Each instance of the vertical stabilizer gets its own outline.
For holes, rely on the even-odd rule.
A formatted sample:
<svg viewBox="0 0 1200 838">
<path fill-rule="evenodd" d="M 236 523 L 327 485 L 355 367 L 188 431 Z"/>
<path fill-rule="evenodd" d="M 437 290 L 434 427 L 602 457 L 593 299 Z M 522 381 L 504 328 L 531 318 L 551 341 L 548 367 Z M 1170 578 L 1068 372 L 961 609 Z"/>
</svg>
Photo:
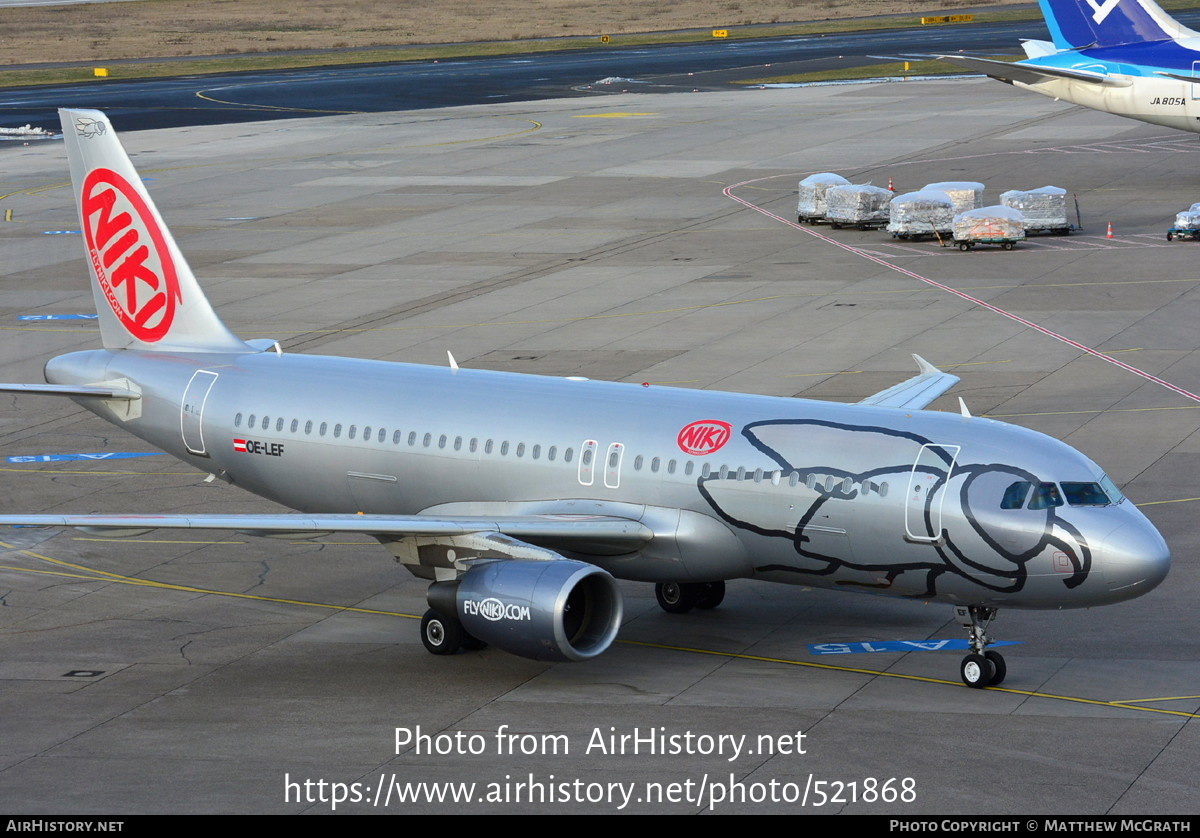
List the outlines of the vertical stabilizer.
<svg viewBox="0 0 1200 838">
<path fill-rule="evenodd" d="M 104 114 L 98 110 L 59 110 L 70 167 L 73 192 L 76 199 L 104 347 L 111 349 L 153 349 L 163 351 L 243 352 L 252 350 L 225 327 L 211 307 Z"/>
<path fill-rule="evenodd" d="M 1079 49 L 1091 47 L 1106 47 L 1176 40 L 1181 38 L 1196 37 L 1196 33 L 1174 20 L 1152 0 L 1038 0 L 1055 45 L 1060 49 Z"/>
</svg>

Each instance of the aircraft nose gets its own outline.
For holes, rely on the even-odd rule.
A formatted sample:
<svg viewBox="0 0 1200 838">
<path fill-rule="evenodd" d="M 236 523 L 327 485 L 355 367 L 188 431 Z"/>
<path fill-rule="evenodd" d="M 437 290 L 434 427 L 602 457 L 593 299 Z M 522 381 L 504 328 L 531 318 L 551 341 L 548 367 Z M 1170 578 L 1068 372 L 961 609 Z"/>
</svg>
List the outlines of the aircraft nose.
<svg viewBox="0 0 1200 838">
<path fill-rule="evenodd" d="M 1154 588 L 1165 579 L 1170 567 L 1170 551 L 1162 537 L 1148 521 L 1134 521 L 1123 524 L 1105 538 L 1103 561 L 1103 572 L 1111 591 L 1125 594 L 1129 597 L 1137 596 Z"/>
</svg>

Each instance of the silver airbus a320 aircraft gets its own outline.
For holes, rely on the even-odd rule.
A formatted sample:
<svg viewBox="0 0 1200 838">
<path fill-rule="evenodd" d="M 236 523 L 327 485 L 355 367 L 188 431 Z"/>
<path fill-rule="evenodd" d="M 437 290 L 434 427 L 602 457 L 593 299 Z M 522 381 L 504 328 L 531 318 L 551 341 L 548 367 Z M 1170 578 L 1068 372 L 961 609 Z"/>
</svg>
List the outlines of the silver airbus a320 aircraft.
<svg viewBox="0 0 1200 838">
<path fill-rule="evenodd" d="M 655 583 L 658 601 L 669 613 L 716 607 L 729 579 L 748 578 L 952 604 L 969 634 L 971 650 L 959 668 L 966 685 L 998 685 L 1007 669 L 986 631 L 998 608 L 1055 609 L 1097 606 L 1137 597 L 1158 585 L 1169 571 L 1169 550 L 1157 531 L 1095 464 L 1071 447 L 1040 433 L 967 414 L 923 410 L 958 380 L 917 358 L 920 374 L 855 405 L 460 369 L 341 358 L 287 354 L 274 341 L 241 341 L 215 315 L 102 112 L 64 109 L 61 115 L 104 348 L 55 357 L 45 366 L 46 385 L 0 385 L 4 391 L 63 395 L 200 470 L 297 510 L 294 514 L 202 515 L 5 515 L 0 524 L 78 527 L 120 538 L 160 528 L 208 528 L 297 538 L 349 531 L 374 536 L 417 577 L 431 581 L 421 639 L 435 655 L 488 644 L 542 660 L 579 661 L 601 654 L 616 637 L 623 611 L 614 577 Z"/>
</svg>

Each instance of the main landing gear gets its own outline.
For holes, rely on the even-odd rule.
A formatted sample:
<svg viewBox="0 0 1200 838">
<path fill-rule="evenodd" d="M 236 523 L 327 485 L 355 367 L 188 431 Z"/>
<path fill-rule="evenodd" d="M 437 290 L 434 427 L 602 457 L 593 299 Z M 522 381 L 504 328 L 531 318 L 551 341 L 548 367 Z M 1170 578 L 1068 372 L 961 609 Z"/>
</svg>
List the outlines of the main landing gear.
<svg viewBox="0 0 1200 838">
<path fill-rule="evenodd" d="M 655 594 L 659 605 L 665 612 L 680 614 L 689 612 L 694 608 L 705 610 L 716 608 L 723 601 L 725 594 L 725 581 L 700 583 L 663 582 L 655 584 Z"/>
<path fill-rule="evenodd" d="M 964 657 L 960 665 L 960 673 L 963 683 L 970 687 L 979 689 L 990 686 L 997 686 L 1004 681 L 1007 670 L 1005 661 L 1000 652 L 985 649 L 992 641 L 986 632 L 991 623 L 997 617 L 997 608 L 981 606 L 956 606 L 955 611 L 960 623 L 968 629 L 971 652 Z"/>
<path fill-rule="evenodd" d="M 421 619 L 421 638 L 426 650 L 435 655 L 451 655 L 460 650 L 475 651 L 486 648 L 487 644 L 466 632 L 459 620 L 452 616 L 448 618 L 435 609 L 428 609 Z"/>
</svg>

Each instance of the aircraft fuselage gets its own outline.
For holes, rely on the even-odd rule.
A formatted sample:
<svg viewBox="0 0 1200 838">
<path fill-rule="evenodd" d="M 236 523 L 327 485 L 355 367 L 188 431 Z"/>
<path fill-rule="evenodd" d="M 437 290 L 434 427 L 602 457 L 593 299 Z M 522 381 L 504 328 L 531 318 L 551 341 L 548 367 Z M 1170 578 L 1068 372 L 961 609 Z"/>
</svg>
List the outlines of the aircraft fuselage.
<svg viewBox="0 0 1200 838">
<path fill-rule="evenodd" d="M 624 578 L 645 581 L 703 581 L 744 577 L 958 603 L 1036 608 L 1084 607 L 1131 598 L 1158 584 L 1169 565 L 1166 545 L 1131 502 L 1071 504 L 1069 487 L 1108 485 L 1099 467 L 1067 445 L 1033 431 L 978 417 L 796 399 L 305 355 L 177 353 L 97 350 L 58 357 L 46 366 L 50 383 L 123 382 L 142 393 L 138 411 L 123 417 L 128 403 L 83 398 L 80 403 L 165 451 L 247 490 L 303 512 L 385 514 L 611 514 L 639 520 L 658 536 L 637 553 L 574 555 Z M 1003 509 L 1016 484 L 1040 487 L 1042 500 Z M 541 545 L 569 553 L 570 545 Z"/>
</svg>

